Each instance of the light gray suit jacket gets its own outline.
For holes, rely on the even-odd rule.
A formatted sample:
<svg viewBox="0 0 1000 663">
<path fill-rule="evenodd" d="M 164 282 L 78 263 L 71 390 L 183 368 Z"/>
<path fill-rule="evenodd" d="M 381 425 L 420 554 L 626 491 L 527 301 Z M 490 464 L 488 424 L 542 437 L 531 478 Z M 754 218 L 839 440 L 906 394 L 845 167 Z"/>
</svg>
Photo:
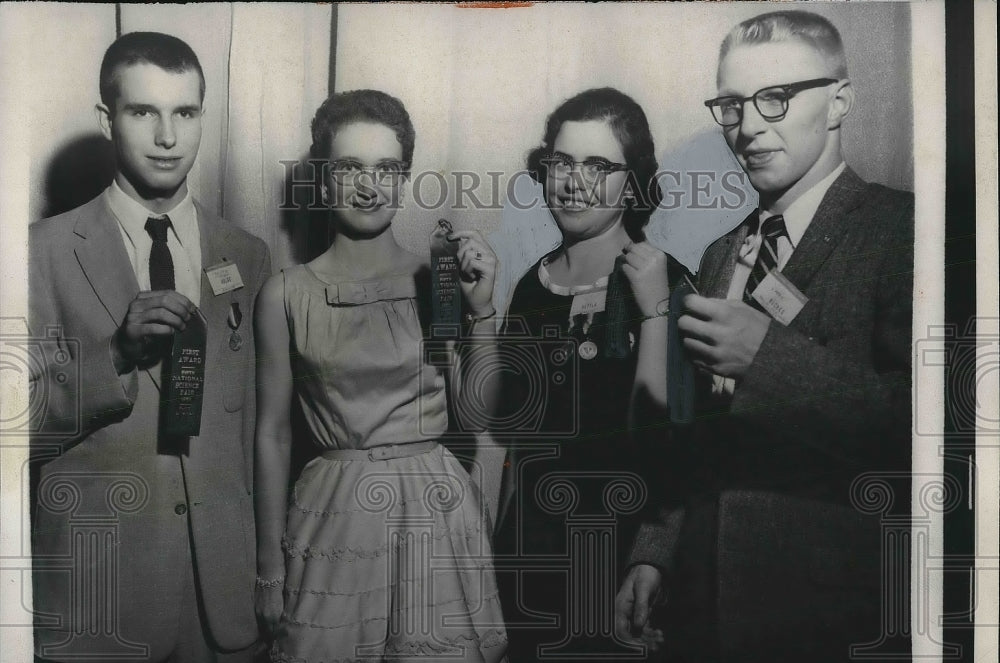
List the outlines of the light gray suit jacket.
<svg viewBox="0 0 1000 663">
<path fill-rule="evenodd" d="M 32 334 L 59 349 L 45 352 L 45 368 L 32 385 L 43 398 L 42 431 L 32 438 L 33 451 L 43 464 L 38 476 L 33 524 L 34 590 L 37 654 L 56 660 L 80 652 L 129 652 L 161 660 L 173 647 L 185 574 L 189 530 L 199 590 L 211 639 L 223 649 L 244 648 L 257 640 L 258 631 L 252 605 L 255 573 L 255 535 L 252 502 L 253 429 L 255 421 L 253 308 L 257 292 L 271 271 L 266 244 L 197 204 L 203 266 L 208 267 L 226 260 L 237 263 L 245 287 L 216 296 L 203 272 L 200 308 L 208 323 L 204 397 L 200 436 L 191 439 L 188 455 L 171 455 L 158 452 L 159 365 L 118 377 L 111 360 L 108 343 L 139 289 L 116 221 L 103 194 L 77 209 L 33 224 L 30 229 L 30 325 Z M 235 304 L 241 313 L 242 346 L 232 350 L 227 317 Z"/>
</svg>

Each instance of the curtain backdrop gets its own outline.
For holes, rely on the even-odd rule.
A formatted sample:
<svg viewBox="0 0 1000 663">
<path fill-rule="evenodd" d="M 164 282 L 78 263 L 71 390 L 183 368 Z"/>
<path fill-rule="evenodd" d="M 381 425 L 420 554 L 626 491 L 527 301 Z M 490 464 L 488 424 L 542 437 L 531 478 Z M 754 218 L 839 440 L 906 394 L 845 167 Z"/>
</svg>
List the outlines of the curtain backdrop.
<svg viewBox="0 0 1000 663">
<path fill-rule="evenodd" d="M 310 145 L 309 120 L 335 80 L 337 89 L 378 88 L 402 98 L 418 130 L 414 172 L 436 173 L 419 192 L 426 202 L 445 181 L 445 204 L 420 209 L 410 195 L 393 228 L 408 249 L 426 255 L 428 235 L 437 217 L 488 233 L 499 226 L 508 177 L 523 167 L 524 155 L 541 139 L 545 117 L 560 101 L 586 88 L 611 85 L 633 96 L 646 109 L 659 153 L 714 125 L 701 100 L 713 96 L 717 50 L 723 35 L 738 21 L 776 7 L 765 3 L 656 3 L 543 5 L 502 10 L 438 5 L 204 4 L 169 5 L 14 3 L 0 7 L 0 41 L 3 126 L 23 128 L 11 159 L 0 160 L 3 178 L 5 242 L 23 243 L 28 222 L 82 205 L 108 185 L 113 172 L 109 147 L 97 130 L 98 72 L 103 52 L 120 31 L 159 30 L 184 38 L 198 54 L 206 75 L 206 113 L 200 153 L 189 180 L 194 195 L 234 223 L 268 242 L 275 270 L 305 259 L 325 249 L 325 228 L 300 211 L 280 209 L 290 184 L 285 162 L 304 158 Z M 859 102 L 844 131 L 847 160 L 867 179 L 911 190 L 914 179 L 910 61 L 910 8 L 904 3 L 811 3 L 807 9 L 826 15 L 841 29 Z M 3 601 L 4 651 L 8 652 L 15 625 L 22 625 L 19 651 L 30 651 L 30 585 L 21 571 L 30 567 L 25 499 L 8 514 L 10 486 L 17 486 L 18 459 L 5 462 L 5 567 L 0 578 L 22 601 Z M 473 192 L 489 209 L 451 209 L 459 192 L 452 172 L 478 173 L 484 183 Z M 495 504 L 501 451 L 494 453 L 482 487 Z M 23 268 L 4 271 L 4 294 L 25 289 Z"/>
<path fill-rule="evenodd" d="M 103 5 L 43 3 L 24 7 L 38 47 L 31 52 L 36 94 L 24 100 L 24 117 L 31 117 L 31 169 L 28 217 L 33 220 L 71 209 L 96 195 L 108 184 L 113 173 L 110 149 L 99 133 L 93 108 L 99 99 L 98 72 L 104 51 L 116 37 L 116 11 L 122 33 L 145 30 L 168 32 L 186 41 L 198 55 L 206 78 L 205 114 L 200 152 L 188 180 L 193 194 L 203 203 L 268 243 L 276 269 L 300 261 L 316 248 L 308 246 L 308 226 L 294 215 L 279 209 L 285 186 L 285 168 L 281 162 L 304 157 L 310 143 L 309 120 L 329 91 L 332 5 L 261 3 L 216 3 L 173 5 Z M 74 25 L 71 39 L 65 29 Z"/>
<path fill-rule="evenodd" d="M 417 131 L 414 172 L 500 171 L 500 198 L 505 200 L 507 176 L 523 168 L 525 155 L 541 141 L 546 116 L 564 99 L 591 87 L 613 86 L 630 95 L 646 110 L 658 155 L 700 132 L 717 127 L 701 101 L 714 96 L 718 48 L 727 31 L 746 18 L 782 7 L 771 3 L 712 3 L 602 3 L 591 5 L 552 3 L 500 10 L 442 4 L 433 6 L 349 4 L 339 7 L 335 63 L 337 91 L 374 86 L 401 98 L 409 110 Z M 841 31 L 858 100 L 843 132 L 846 158 L 863 178 L 912 191 L 913 167 L 910 56 L 910 9 L 905 3 L 810 3 L 806 9 L 827 16 Z M 423 209 L 413 204 L 412 194 L 394 227 L 400 240 L 417 251 L 427 252 L 427 235 L 440 215 L 466 226 L 492 232 L 501 221 L 501 209 Z M 440 186 L 436 177 L 424 177 L 420 199 L 433 202 Z M 480 200 L 493 201 L 496 188 L 485 174 L 477 195 Z M 461 198 L 453 176 L 448 177 L 452 203 Z"/>
<path fill-rule="evenodd" d="M 774 7 L 749 3 L 632 3 L 625 5 L 542 5 L 504 10 L 402 4 L 346 5 L 222 3 L 175 5 L 117 5 L 121 31 L 162 30 L 187 40 L 198 54 L 206 74 L 206 112 L 201 150 L 189 181 L 198 198 L 269 244 L 277 268 L 302 260 L 321 250 L 325 238 L 302 212 L 279 209 L 291 179 L 282 162 L 304 158 L 309 144 L 309 121 L 335 76 L 338 91 L 373 86 L 402 98 L 418 129 L 414 173 L 426 172 L 417 192 L 425 203 L 435 201 L 445 183 L 445 204 L 417 206 L 410 194 L 394 228 L 402 244 L 419 253 L 427 253 L 427 236 L 436 219 L 446 215 L 459 225 L 491 232 L 499 225 L 509 175 L 523 167 L 524 156 L 540 139 L 545 117 L 560 101 L 588 87 L 612 85 L 633 96 L 647 112 L 659 153 L 714 125 L 700 101 L 713 95 L 718 42 L 735 22 Z M 30 122 L 29 218 L 35 219 L 70 208 L 94 196 L 111 178 L 110 152 L 98 132 L 92 105 L 98 100 L 97 73 L 104 48 L 115 38 L 116 6 L 41 2 L 18 9 L 27 16 L 38 47 L 30 52 L 35 93 L 19 102 Z M 841 29 L 859 102 L 843 133 L 848 161 L 867 179 L 911 190 L 913 170 L 909 7 L 904 3 L 815 3 L 809 9 L 826 15 Z M 453 208 L 460 197 L 454 171 L 477 172 L 483 183 L 473 192 L 489 209 Z M 336 71 L 330 71 L 331 43 L 335 41 Z M 70 38 L 64 26 L 75 26 Z"/>
</svg>

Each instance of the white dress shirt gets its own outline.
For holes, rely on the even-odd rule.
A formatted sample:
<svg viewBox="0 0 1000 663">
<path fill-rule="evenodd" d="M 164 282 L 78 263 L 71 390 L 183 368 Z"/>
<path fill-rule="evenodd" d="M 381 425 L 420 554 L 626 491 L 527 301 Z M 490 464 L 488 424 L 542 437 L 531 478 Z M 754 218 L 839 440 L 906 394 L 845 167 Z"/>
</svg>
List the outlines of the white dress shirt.
<svg viewBox="0 0 1000 663">
<path fill-rule="evenodd" d="M 846 163 L 842 161 L 838 167 L 789 205 L 783 215 L 788 237 L 783 236 L 777 241 L 778 269 L 779 273 L 785 266 L 804 235 L 829 188 L 846 168 Z M 756 261 L 762 241 L 761 229 L 765 220 L 777 214 L 761 209 L 757 233 L 747 236 L 740 253 L 727 294 L 727 299 L 741 301 L 751 272 Z M 713 392 L 733 394 L 735 389 L 735 380 L 714 375 Z"/>
<path fill-rule="evenodd" d="M 184 199 L 166 214 L 171 219 L 171 227 L 167 235 L 167 244 L 174 266 L 175 290 L 189 299 L 196 305 L 200 305 L 201 283 L 200 275 L 202 261 L 200 239 L 196 210 L 189 191 Z M 163 213 L 154 213 L 124 192 L 113 180 L 111 185 L 105 192 L 109 206 L 117 220 L 130 262 L 136 275 L 140 290 L 150 290 L 149 261 L 153 241 L 145 227 L 148 217 L 162 217 Z"/>
<path fill-rule="evenodd" d="M 778 241 L 778 272 L 784 268 L 811 222 L 828 189 L 846 168 L 846 164 L 842 162 L 831 173 L 795 200 L 783 214 L 788 237 L 782 236 Z M 760 210 L 760 223 L 755 234 L 747 236 L 741 255 L 741 259 L 737 262 L 727 295 L 727 299 L 742 300 L 744 291 L 762 242 L 761 229 L 765 220 L 777 214 L 767 210 Z"/>
</svg>

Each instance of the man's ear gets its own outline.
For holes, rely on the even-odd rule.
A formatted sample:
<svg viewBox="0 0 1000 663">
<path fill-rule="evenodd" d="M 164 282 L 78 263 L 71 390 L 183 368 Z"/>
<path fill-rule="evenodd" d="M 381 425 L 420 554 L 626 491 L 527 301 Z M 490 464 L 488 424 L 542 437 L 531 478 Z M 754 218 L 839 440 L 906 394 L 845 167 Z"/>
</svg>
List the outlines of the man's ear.
<svg viewBox="0 0 1000 663">
<path fill-rule="evenodd" d="M 328 207 L 330 206 L 329 193 L 329 189 L 327 183 L 324 182 L 320 184 L 320 189 L 322 202 L 324 206 Z"/>
<path fill-rule="evenodd" d="M 853 87 L 849 79 L 844 79 L 838 83 L 829 105 L 828 114 L 828 129 L 839 129 L 843 121 L 850 113 L 854 104 L 855 98 Z"/>
<path fill-rule="evenodd" d="M 107 140 L 112 140 L 112 114 L 109 108 L 104 103 L 99 103 L 95 105 L 95 113 L 102 133 Z"/>
</svg>

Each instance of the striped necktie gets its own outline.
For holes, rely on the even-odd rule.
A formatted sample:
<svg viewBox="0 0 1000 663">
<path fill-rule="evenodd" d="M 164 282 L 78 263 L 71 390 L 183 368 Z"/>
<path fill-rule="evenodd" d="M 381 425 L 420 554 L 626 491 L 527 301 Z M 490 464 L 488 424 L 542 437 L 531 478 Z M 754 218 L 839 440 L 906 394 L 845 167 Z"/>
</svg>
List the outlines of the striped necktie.
<svg viewBox="0 0 1000 663">
<path fill-rule="evenodd" d="M 756 261 L 749 276 L 744 293 L 744 300 L 749 304 L 759 307 L 751 295 L 770 271 L 777 269 L 779 264 L 777 245 L 780 236 L 788 237 L 788 235 L 783 216 L 777 215 L 765 219 L 761 225 L 762 238 Z"/>
</svg>

